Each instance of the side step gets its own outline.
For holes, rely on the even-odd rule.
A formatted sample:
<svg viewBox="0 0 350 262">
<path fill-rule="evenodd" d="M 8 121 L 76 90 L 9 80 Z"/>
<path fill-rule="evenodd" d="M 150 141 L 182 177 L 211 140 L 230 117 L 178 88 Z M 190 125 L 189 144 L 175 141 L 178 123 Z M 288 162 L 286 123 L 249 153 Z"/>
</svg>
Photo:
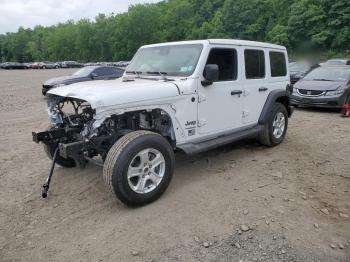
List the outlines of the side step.
<svg viewBox="0 0 350 262">
<path fill-rule="evenodd" d="M 197 154 L 209 150 L 225 145 L 244 139 L 257 137 L 262 130 L 263 126 L 258 125 L 256 126 L 251 128 L 225 135 L 217 137 L 216 138 L 201 142 L 197 143 L 189 143 L 181 145 L 178 146 L 179 149 L 183 150 L 186 154 L 191 155 Z"/>
</svg>

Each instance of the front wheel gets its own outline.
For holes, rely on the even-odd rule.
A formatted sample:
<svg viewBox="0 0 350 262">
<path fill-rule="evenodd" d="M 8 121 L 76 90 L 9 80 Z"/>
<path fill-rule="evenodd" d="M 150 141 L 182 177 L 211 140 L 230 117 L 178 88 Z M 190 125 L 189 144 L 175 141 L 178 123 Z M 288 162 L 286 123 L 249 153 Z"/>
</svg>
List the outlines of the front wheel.
<svg viewBox="0 0 350 262">
<path fill-rule="evenodd" d="M 286 107 L 283 104 L 279 103 L 275 103 L 270 113 L 270 114 L 269 118 L 262 131 L 259 137 L 259 141 L 264 145 L 272 147 L 278 145 L 283 141 L 287 131 L 288 125 L 288 115 Z"/>
<path fill-rule="evenodd" d="M 111 148 L 107 155 L 103 169 L 103 176 L 106 184 L 113 193 L 125 204 L 129 206 L 141 206 L 153 202 L 161 196 L 167 188 L 172 178 L 175 161 L 174 152 L 168 141 L 160 135 L 149 131 L 136 131 L 127 134 L 118 140 Z"/>
</svg>

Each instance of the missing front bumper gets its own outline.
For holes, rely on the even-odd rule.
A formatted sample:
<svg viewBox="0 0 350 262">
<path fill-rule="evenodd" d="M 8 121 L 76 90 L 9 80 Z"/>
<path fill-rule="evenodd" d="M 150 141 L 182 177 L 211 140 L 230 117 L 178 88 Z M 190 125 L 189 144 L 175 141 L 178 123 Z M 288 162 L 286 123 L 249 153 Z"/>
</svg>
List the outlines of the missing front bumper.
<svg viewBox="0 0 350 262">
<path fill-rule="evenodd" d="M 37 143 L 41 142 L 46 143 L 51 143 L 56 140 L 66 136 L 66 132 L 65 129 L 61 128 L 57 129 L 53 129 L 49 131 L 39 132 L 32 132 L 32 137 L 33 141 Z"/>
</svg>

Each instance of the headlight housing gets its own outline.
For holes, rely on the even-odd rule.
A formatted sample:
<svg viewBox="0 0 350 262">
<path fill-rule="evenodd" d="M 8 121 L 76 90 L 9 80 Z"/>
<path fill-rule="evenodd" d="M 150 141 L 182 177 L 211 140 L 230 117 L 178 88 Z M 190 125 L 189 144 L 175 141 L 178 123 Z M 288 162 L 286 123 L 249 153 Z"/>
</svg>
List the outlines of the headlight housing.
<svg viewBox="0 0 350 262">
<path fill-rule="evenodd" d="M 325 95 L 328 96 L 332 96 L 339 95 L 344 93 L 345 89 L 344 87 L 341 87 L 336 90 L 332 91 L 327 91 Z"/>
</svg>

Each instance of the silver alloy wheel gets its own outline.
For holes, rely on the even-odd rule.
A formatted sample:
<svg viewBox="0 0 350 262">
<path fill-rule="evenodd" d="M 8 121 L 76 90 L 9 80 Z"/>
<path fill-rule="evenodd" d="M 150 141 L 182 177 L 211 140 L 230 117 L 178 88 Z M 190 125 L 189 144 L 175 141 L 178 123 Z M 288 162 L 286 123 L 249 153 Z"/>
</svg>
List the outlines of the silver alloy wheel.
<svg viewBox="0 0 350 262">
<path fill-rule="evenodd" d="M 277 139 L 281 138 L 284 132 L 285 128 L 285 122 L 286 122 L 284 114 L 282 112 L 278 112 L 275 117 L 273 123 L 273 136 Z"/>
<path fill-rule="evenodd" d="M 140 194 L 144 194 L 149 193 L 155 189 L 161 182 L 164 176 L 165 172 L 166 165 L 165 160 L 163 154 L 159 151 L 153 148 L 149 148 L 141 151 L 133 158 L 129 165 L 127 175 L 128 183 L 131 189 L 135 192 Z"/>
</svg>

